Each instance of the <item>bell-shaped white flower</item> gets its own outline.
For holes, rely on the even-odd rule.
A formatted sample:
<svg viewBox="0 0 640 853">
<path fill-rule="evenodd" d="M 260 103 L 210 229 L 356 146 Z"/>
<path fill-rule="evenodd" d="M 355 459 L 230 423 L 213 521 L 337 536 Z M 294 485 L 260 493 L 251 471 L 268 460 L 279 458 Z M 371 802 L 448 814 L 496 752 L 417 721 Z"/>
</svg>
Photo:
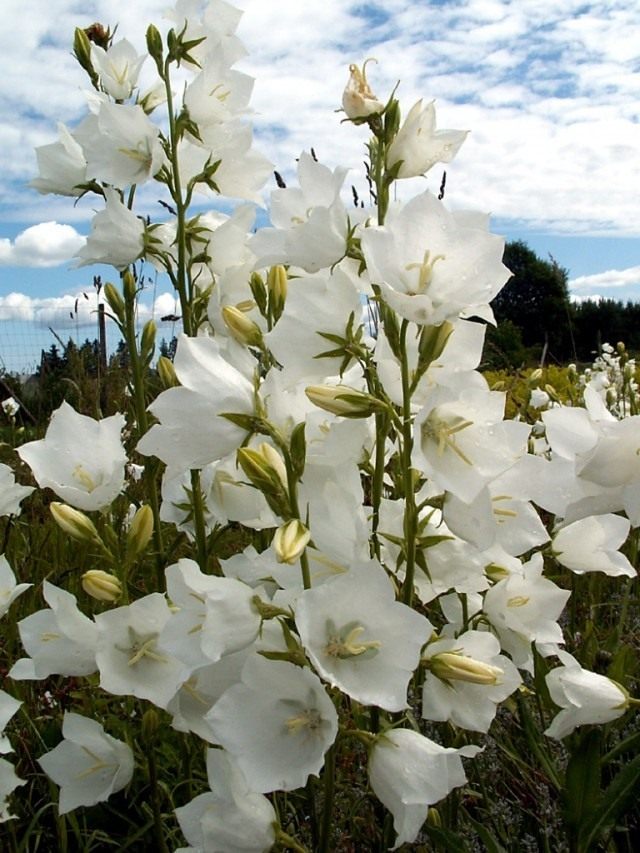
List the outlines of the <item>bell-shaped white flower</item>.
<svg viewBox="0 0 640 853">
<path fill-rule="evenodd" d="M 81 806 L 89 806 L 105 801 L 114 793 L 125 787 L 131 780 L 134 768 L 133 754 L 129 746 L 107 734 L 97 721 L 67 711 L 64 716 L 62 731 L 64 739 L 57 747 L 39 758 L 38 762 L 44 771 L 60 787 L 59 814 L 65 814 Z"/>
<path fill-rule="evenodd" d="M 55 194 L 67 196 L 78 196 L 82 194 L 81 185 L 87 183 L 86 168 L 86 160 L 81 146 L 74 138 L 64 124 L 58 123 L 59 141 L 36 148 L 36 153 L 40 176 L 31 181 L 30 185 L 42 194 Z"/>
<path fill-rule="evenodd" d="M 434 101 L 429 102 L 425 107 L 420 99 L 412 107 L 388 149 L 387 156 L 387 168 L 392 169 L 399 161 L 401 164 L 396 176 L 401 179 L 423 175 L 439 162 L 448 163 L 453 159 L 467 136 L 468 131 L 446 130 L 436 130 L 435 108 Z"/>
<path fill-rule="evenodd" d="M 190 675 L 190 668 L 159 645 L 159 637 L 171 614 L 163 594 L 153 593 L 137 600 L 131 604 L 99 614 L 96 618 L 99 633 L 96 654 L 96 660 L 100 673 L 100 686 L 114 695 L 131 695 L 146 699 L 164 709 L 180 687 Z"/>
<path fill-rule="evenodd" d="M 33 492 L 35 488 L 28 486 L 23 486 L 16 483 L 12 469 L 8 466 L 4 464 L 0 464 L 0 516 L 16 516 L 20 514 L 21 510 L 20 504 L 22 500 Z"/>
<path fill-rule="evenodd" d="M 480 316 L 491 321 L 492 314 L 489 304 L 509 278 L 509 271 L 502 262 L 504 239 L 489 233 L 486 221 L 480 216 L 472 217 L 463 212 L 451 214 L 431 193 L 424 192 L 397 210 L 391 209 L 385 226 L 371 226 L 361 230 L 361 245 L 371 281 L 379 286 L 386 301 L 403 318 L 422 324 L 439 325 L 446 320 L 454 320 L 461 316 Z"/>
<path fill-rule="evenodd" d="M 251 381 L 229 361 L 217 340 L 205 337 L 190 338 L 182 335 L 179 340 L 174 365 L 181 386 L 171 388 L 161 393 L 150 406 L 150 410 L 160 422 L 152 427 L 138 443 L 138 451 L 146 455 L 156 455 L 174 470 L 200 468 L 233 452 L 242 442 L 247 432 L 221 415 L 227 414 L 254 415 L 254 389 Z"/>
<path fill-rule="evenodd" d="M 403 604 L 396 601 L 394 588 L 380 565 L 374 561 L 352 569 L 346 574 L 330 582 L 303 592 L 295 604 L 296 623 L 305 649 L 321 677 L 363 704 L 372 704 L 393 712 L 407 708 L 407 685 L 420 659 L 420 651 L 433 629 L 425 617 Z"/>
<path fill-rule="evenodd" d="M 91 60 L 94 68 L 98 75 L 101 88 L 115 100 L 125 100 L 130 97 L 137 83 L 140 70 L 146 58 L 146 54 L 139 56 L 131 43 L 126 39 L 122 39 L 110 45 L 107 50 L 92 42 L 91 47 Z"/>
<path fill-rule="evenodd" d="M 479 747 L 469 746 L 460 749 L 446 748 L 410 729 L 401 728 L 388 730 L 378 738 L 370 753 L 368 769 L 370 784 L 375 794 L 392 814 L 397 835 L 393 850 L 415 840 L 427 816 L 429 807 L 445 797 L 451 790 L 464 784 L 466 779 L 460 756 L 473 757 L 479 751 Z"/>
<path fill-rule="evenodd" d="M 265 796 L 254 792 L 247 783 L 245 778 L 226 752 L 219 750 L 207 750 L 207 772 L 211 792 L 202 794 L 183 807 L 176 809 L 176 815 L 181 828 L 191 847 L 180 849 L 194 851 L 199 850 L 224 853 L 267 853 L 274 844 L 277 819 L 273 806 Z"/>
<path fill-rule="evenodd" d="M 126 455 L 120 439 L 125 422 L 124 416 L 119 414 L 97 421 L 90 417 L 79 414 L 68 403 L 64 402 L 53 414 L 44 439 L 24 444 L 18 448 L 18 455 L 30 466 L 37 481 L 41 488 L 49 487 L 61 498 L 75 508 L 87 511 L 104 509 L 109 506 L 121 491 L 124 485 L 124 471 Z"/>
<path fill-rule="evenodd" d="M 221 744 L 231 754 L 254 789 L 261 794 L 276 790 L 292 790 L 303 786 L 310 775 L 317 775 L 323 765 L 325 753 L 335 739 L 338 726 L 337 712 L 317 676 L 309 670 L 284 661 L 273 661 L 254 655 L 248 659 L 242 674 L 242 683 L 231 687 L 221 698 L 207 716 L 213 731 Z"/>
<path fill-rule="evenodd" d="M 123 189 L 133 184 L 142 184 L 155 176 L 165 163 L 165 156 L 160 139 L 160 131 L 149 119 L 141 106 L 113 103 L 106 99 L 98 101 L 96 113 L 88 116 L 75 131 L 73 136 L 81 146 L 87 162 L 87 177 Z"/>
<path fill-rule="evenodd" d="M 12 603 L 25 591 L 33 585 L 28 583 L 16 584 L 16 580 L 15 575 L 4 555 L 0 555 L 0 618 L 5 615 Z"/>
<path fill-rule="evenodd" d="M 483 609 L 499 637 L 502 646 L 511 656 L 517 666 L 531 671 L 533 663 L 530 647 L 533 641 L 539 650 L 545 646 L 563 643 L 562 629 L 557 622 L 570 596 L 570 592 L 560 588 L 550 580 L 542 576 L 543 566 L 543 556 L 538 553 L 522 566 L 522 573 L 514 572 L 496 584 L 485 593 Z"/>
<path fill-rule="evenodd" d="M 143 221 L 138 217 L 122 202 L 119 194 L 114 188 L 106 187 L 105 192 L 106 205 L 104 209 L 94 215 L 91 225 L 91 232 L 85 244 L 77 253 L 77 266 L 101 263 L 112 265 L 121 270 L 138 260 L 143 255 L 145 229 Z"/>
<path fill-rule="evenodd" d="M 584 518 L 560 528 L 553 538 L 552 547 L 557 560 L 576 574 L 598 571 L 611 576 L 622 576 L 635 577 L 637 573 L 627 557 L 618 551 L 626 540 L 631 526 L 629 520 L 621 516 L 609 514 Z"/>
<path fill-rule="evenodd" d="M 43 585 L 43 595 L 50 608 L 32 614 L 19 622 L 18 627 L 22 643 L 30 658 L 19 659 L 8 673 L 14 680 L 26 680 L 41 679 L 53 674 L 69 676 L 86 676 L 97 670 L 95 656 L 98 632 L 95 623 L 78 610 L 75 596 L 44 580 Z"/>
<path fill-rule="evenodd" d="M 628 707 L 628 696 L 622 688 L 607 677 L 585 669 L 569 654 L 561 651 L 557 654 L 563 666 L 552 669 L 545 678 L 552 701 L 562 709 L 556 716 L 545 732 L 550 738 L 561 739 L 572 733 L 577 727 L 588 724 L 602 724 L 616 719 L 624 714 Z"/>
<path fill-rule="evenodd" d="M 505 656 L 500 654 L 500 645 L 496 637 L 487 631 L 466 631 L 456 638 L 442 638 L 428 645 L 422 658 L 428 669 L 423 686 L 422 701 L 422 717 L 435 721 L 449 721 L 458 726 L 475 731 L 487 732 L 497 711 L 498 704 L 505 700 L 522 682 L 515 665 Z"/>
</svg>

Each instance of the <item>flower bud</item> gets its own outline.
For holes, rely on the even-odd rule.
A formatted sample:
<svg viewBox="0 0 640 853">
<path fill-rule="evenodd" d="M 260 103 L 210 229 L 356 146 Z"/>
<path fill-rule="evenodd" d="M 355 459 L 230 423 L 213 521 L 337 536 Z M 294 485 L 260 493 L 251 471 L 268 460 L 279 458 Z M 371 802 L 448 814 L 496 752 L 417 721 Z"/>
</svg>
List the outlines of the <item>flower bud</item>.
<svg viewBox="0 0 640 853">
<path fill-rule="evenodd" d="M 100 601 L 107 602 L 114 602 L 122 595 L 122 585 L 118 578 L 111 574 L 102 570 L 89 570 L 82 575 L 81 581 L 82 587 L 87 594 Z"/>
<path fill-rule="evenodd" d="M 528 378 L 528 383 L 531 388 L 536 385 L 538 381 L 542 378 L 543 372 L 541 368 L 537 368 L 532 371 Z"/>
<path fill-rule="evenodd" d="M 280 497 L 286 497 L 288 493 L 287 473 L 283 460 L 276 450 L 264 441 L 258 449 L 244 447 L 237 450 L 237 461 L 250 482 L 265 494 Z"/>
<path fill-rule="evenodd" d="M 115 286 L 111 282 L 107 282 L 104 286 L 103 290 L 107 304 L 120 323 L 124 324 L 125 320 L 125 305 L 121 295 Z"/>
<path fill-rule="evenodd" d="M 452 323 L 446 321 L 440 325 L 435 327 L 424 327 L 420 337 L 419 348 L 419 352 L 420 366 L 428 367 L 431 363 L 440 357 L 445 348 L 451 334 L 454 328 Z"/>
<path fill-rule="evenodd" d="M 173 363 L 167 356 L 160 356 L 157 363 L 157 368 L 160 379 L 164 388 L 167 389 L 172 387 L 176 387 L 180 384 L 176 374 Z"/>
<path fill-rule="evenodd" d="M 101 541 L 96 528 L 91 520 L 81 511 L 59 502 L 52 502 L 50 505 L 51 514 L 58 525 L 63 531 L 73 538 L 79 541 Z"/>
<path fill-rule="evenodd" d="M 141 351 L 141 357 L 147 364 L 151 362 L 155 349 L 155 342 L 157 326 L 153 320 L 149 320 L 145 324 L 142 330 L 140 347 Z"/>
<path fill-rule="evenodd" d="M 136 512 L 128 532 L 127 541 L 127 553 L 132 557 L 142 552 L 147 546 L 151 538 L 154 527 L 154 522 L 153 513 L 149 505 L 143 505 Z"/>
<path fill-rule="evenodd" d="M 307 527 L 298 519 L 292 519 L 276 530 L 272 543 L 278 562 L 289 564 L 294 564 L 300 557 L 304 551 L 310 539 L 311 534 Z"/>
<path fill-rule="evenodd" d="M 162 38 L 159 32 L 155 26 L 152 24 L 148 26 L 146 33 L 146 42 L 148 53 L 152 57 L 161 76 L 164 74 L 163 59 L 163 47 Z"/>
<path fill-rule="evenodd" d="M 284 266 L 280 265 L 275 265 L 269 269 L 267 280 L 267 285 L 276 316 L 282 312 L 286 300 L 288 285 L 288 279 L 287 272 Z"/>
<path fill-rule="evenodd" d="M 367 393 L 343 385 L 331 386 L 308 386 L 305 390 L 308 399 L 315 405 L 322 409 L 339 416 L 351 418 L 365 418 L 377 412 L 386 410 L 386 405 L 381 401 Z"/>
<path fill-rule="evenodd" d="M 97 80 L 97 75 L 93 66 L 91 58 L 91 43 L 87 31 L 81 28 L 76 28 L 74 35 L 73 52 L 78 62 L 87 73 L 92 81 Z"/>
<path fill-rule="evenodd" d="M 123 286 L 125 301 L 132 303 L 136 300 L 138 290 L 135 277 L 129 268 L 123 273 Z"/>
<path fill-rule="evenodd" d="M 258 325 L 253 321 L 241 310 L 237 307 L 228 305 L 222 308 L 222 313 L 223 319 L 229 331 L 235 340 L 244 345 L 258 347 L 262 345 L 262 333 Z"/>
<path fill-rule="evenodd" d="M 498 684 L 503 673 L 501 669 L 484 662 L 466 656 L 455 652 L 440 652 L 427 660 L 427 666 L 436 677 L 444 681 L 456 680 L 474 684 L 489 685 Z"/>
</svg>

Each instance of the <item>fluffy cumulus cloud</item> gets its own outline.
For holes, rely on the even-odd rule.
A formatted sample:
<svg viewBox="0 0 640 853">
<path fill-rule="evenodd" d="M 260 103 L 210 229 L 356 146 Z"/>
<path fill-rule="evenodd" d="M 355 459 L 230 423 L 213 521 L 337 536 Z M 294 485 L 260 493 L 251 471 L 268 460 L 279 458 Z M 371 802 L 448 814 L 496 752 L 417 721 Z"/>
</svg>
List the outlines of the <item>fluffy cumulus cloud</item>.
<svg viewBox="0 0 640 853">
<path fill-rule="evenodd" d="M 4 238 L 0 239 L 0 264 L 10 266 L 33 267 L 54 267 L 69 261 L 85 243 L 85 238 L 76 231 L 72 226 L 49 220 L 27 228 L 16 236 L 15 240 Z"/>
<path fill-rule="evenodd" d="M 55 297 L 36 298 L 16 291 L 0 297 L 0 321 L 24 321 L 44 327 L 54 327 L 57 331 L 82 327 L 96 328 L 98 304 L 103 298 L 94 292 L 81 292 L 74 294 L 67 294 Z M 161 325 L 160 333 L 166 335 L 166 331 L 162 328 L 163 318 L 173 318 L 179 309 L 174 294 L 166 292 L 160 294 L 153 300 L 143 298 L 138 307 L 138 320 L 141 324 L 152 318 Z M 170 325 L 174 320 L 168 319 L 163 322 Z"/>
<path fill-rule="evenodd" d="M 444 0 L 427 4 L 421 0 L 308 0 L 282 0 L 275 6 L 262 0 L 235 0 L 246 11 L 238 30 L 250 52 L 240 67 L 258 79 L 252 103 L 259 144 L 286 179 L 292 178 L 300 151 L 312 145 L 323 162 L 352 166 L 350 179 L 364 198 L 368 194 L 362 168 L 365 130 L 341 124 L 338 108 L 349 64 L 375 55 L 379 64 L 369 64 L 370 83 L 383 101 L 400 79 L 399 95 L 405 112 L 418 97 L 437 98 L 439 127 L 470 128 L 472 133 L 448 171 L 447 196 L 452 205 L 486 209 L 506 220 L 517 219 L 555 232 L 640 236 L 640 212 L 630 178 L 640 170 L 640 78 L 634 66 L 640 34 L 640 8 L 627 0 Z M 115 25 L 142 50 L 146 23 L 151 20 L 161 25 L 167 0 L 91 0 L 80 7 L 72 0 L 50 0 L 44 16 L 38 0 L 4 0 L 0 48 L 6 67 L 0 85 L 0 194 L 32 220 L 45 219 L 48 199 L 34 199 L 23 185 L 36 171 L 32 147 L 55 140 L 57 119 L 74 125 L 85 111 L 82 89 L 86 84 L 68 51 L 74 27 L 98 20 Z M 142 69 L 141 87 L 152 81 L 154 65 L 148 61 Z M 425 184 L 417 179 L 399 188 L 406 194 Z M 431 186 L 441 179 L 434 171 Z"/>
</svg>

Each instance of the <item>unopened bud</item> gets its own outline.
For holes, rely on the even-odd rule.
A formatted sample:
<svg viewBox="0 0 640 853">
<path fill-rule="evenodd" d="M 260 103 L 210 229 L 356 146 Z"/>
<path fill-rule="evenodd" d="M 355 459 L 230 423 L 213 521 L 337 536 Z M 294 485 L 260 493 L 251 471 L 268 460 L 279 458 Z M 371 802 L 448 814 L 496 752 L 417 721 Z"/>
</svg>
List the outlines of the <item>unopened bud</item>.
<svg viewBox="0 0 640 853">
<path fill-rule="evenodd" d="M 562 402 L 555 388 L 551 384 L 547 383 L 544 387 L 544 389 L 552 400 L 555 402 Z"/>
<path fill-rule="evenodd" d="M 153 357 L 155 349 L 155 342 L 157 327 L 154 320 L 148 320 L 144 326 L 141 335 L 141 341 L 140 345 L 142 358 L 148 363 Z"/>
<path fill-rule="evenodd" d="M 452 323 L 447 321 L 436 327 L 425 327 L 420 337 L 419 348 L 419 353 L 420 365 L 426 367 L 440 357 L 454 328 Z"/>
<path fill-rule="evenodd" d="M 102 570 L 89 570 L 82 575 L 81 582 L 82 587 L 87 594 L 100 601 L 107 602 L 114 602 L 122 595 L 122 585 L 118 578 L 111 574 Z"/>
<path fill-rule="evenodd" d="M 125 320 L 125 304 L 123 299 L 117 288 L 110 282 L 107 282 L 104 286 L 103 290 L 105 298 L 109 307 L 120 323 L 124 324 Z"/>
<path fill-rule="evenodd" d="M 135 556 L 143 551 L 147 546 L 153 533 L 154 525 L 154 521 L 152 509 L 149 505 L 143 505 L 136 512 L 130 526 L 127 538 L 127 551 L 130 556 Z"/>
<path fill-rule="evenodd" d="M 245 447 L 237 450 L 237 460 L 244 473 L 253 485 L 267 495 L 282 497 L 287 496 L 287 473 L 282 459 L 276 450 L 264 441 L 258 449 Z"/>
<path fill-rule="evenodd" d="M 528 383 L 530 387 L 534 387 L 538 382 L 542 378 L 543 372 L 541 368 L 537 368 L 529 375 L 528 379 Z"/>
<path fill-rule="evenodd" d="M 281 311 L 285 303 L 288 289 L 288 279 L 287 272 L 284 266 L 280 265 L 275 265 L 269 269 L 267 280 L 267 284 L 271 299 L 276 309 Z"/>
<path fill-rule="evenodd" d="M 152 24 L 148 26 L 146 33 L 146 41 L 148 53 L 152 57 L 161 76 L 164 74 L 163 59 L 163 46 L 161 34 L 153 24 Z"/>
<path fill-rule="evenodd" d="M 125 301 L 132 303 L 136 300 L 138 290 L 135 277 L 129 268 L 123 274 L 123 286 Z"/>
<path fill-rule="evenodd" d="M 51 514 L 58 525 L 63 531 L 73 538 L 79 541 L 101 541 L 97 530 L 92 521 L 81 511 L 59 502 L 52 502 L 50 505 Z"/>
<path fill-rule="evenodd" d="M 164 388 L 166 389 L 180 385 L 173 363 L 167 356 L 160 356 L 157 363 L 157 368 L 160 379 Z"/>
<path fill-rule="evenodd" d="M 441 652 L 426 660 L 426 665 L 435 676 L 444 681 L 450 681 L 454 680 L 483 685 L 494 685 L 499 683 L 504 671 L 499 668 L 453 651 L 454 652 Z"/>
<path fill-rule="evenodd" d="M 237 307 L 227 305 L 222 308 L 222 312 L 223 319 L 231 335 L 240 343 L 246 346 L 260 347 L 262 343 L 262 333 L 259 327 L 254 321 L 247 317 L 245 313 Z"/>
<path fill-rule="evenodd" d="M 496 583 L 510 576 L 510 572 L 504 567 L 494 564 L 490 564 L 485 567 L 485 574 L 489 580 Z"/>
<path fill-rule="evenodd" d="M 377 412 L 386 411 L 386 404 L 369 394 L 349 387 L 340 385 L 334 386 L 324 386 L 308 386 L 305 390 L 306 395 L 313 404 L 324 410 L 336 415 L 349 418 L 365 418 Z"/>
<path fill-rule="evenodd" d="M 278 562 L 289 564 L 294 564 L 300 557 L 304 551 L 310 539 L 311 534 L 307 527 L 298 519 L 292 519 L 276 530 L 272 543 Z"/>
</svg>

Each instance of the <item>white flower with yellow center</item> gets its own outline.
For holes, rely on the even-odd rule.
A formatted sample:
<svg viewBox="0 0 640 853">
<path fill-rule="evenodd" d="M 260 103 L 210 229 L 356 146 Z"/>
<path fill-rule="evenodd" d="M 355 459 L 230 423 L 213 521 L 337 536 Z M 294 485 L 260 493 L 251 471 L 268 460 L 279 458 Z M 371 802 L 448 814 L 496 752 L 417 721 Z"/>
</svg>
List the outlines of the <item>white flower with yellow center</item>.
<svg viewBox="0 0 640 853">
<path fill-rule="evenodd" d="M 52 750 L 39 758 L 38 762 L 46 774 L 60 787 L 59 814 L 65 814 L 80 806 L 90 806 L 107 800 L 111 794 L 124 788 L 131 780 L 134 768 L 133 753 L 128 745 L 108 735 L 97 721 L 66 711 L 62 729 L 64 740 Z"/>
<path fill-rule="evenodd" d="M 400 711 L 407 707 L 407 685 L 420 658 L 420 651 L 433 629 L 428 620 L 407 606 L 396 601 L 394 589 L 385 572 L 377 562 L 372 562 L 351 568 L 348 573 L 330 582 L 303 592 L 294 605 L 297 626 L 306 651 L 321 677 L 363 704 L 373 704 L 390 711 Z"/>
<path fill-rule="evenodd" d="M 338 723 L 335 708 L 317 676 L 309 670 L 284 661 L 272 661 L 254 654 L 247 662 L 242 673 L 242 683 L 233 686 L 221 697 L 206 718 L 220 743 L 233 757 L 255 791 L 265 793 L 276 790 L 292 790 L 303 786 L 310 775 L 318 775 L 323 764 L 325 753 L 336 738 Z"/>
</svg>

